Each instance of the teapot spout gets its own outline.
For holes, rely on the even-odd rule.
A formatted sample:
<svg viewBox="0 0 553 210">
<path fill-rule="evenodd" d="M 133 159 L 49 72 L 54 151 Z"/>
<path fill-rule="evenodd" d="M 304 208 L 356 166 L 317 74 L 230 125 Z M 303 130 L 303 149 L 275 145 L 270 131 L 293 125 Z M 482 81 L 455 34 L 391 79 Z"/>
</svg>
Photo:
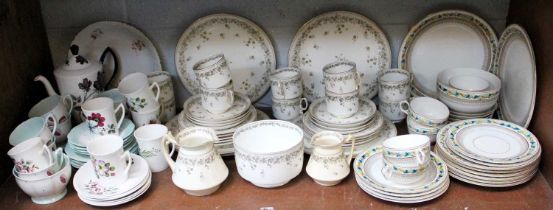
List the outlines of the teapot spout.
<svg viewBox="0 0 553 210">
<path fill-rule="evenodd" d="M 34 78 L 34 81 L 38 81 L 42 82 L 42 83 L 45 87 L 47 91 L 48 95 L 52 96 L 53 95 L 58 95 L 53 88 L 51 84 L 47 79 L 47 78 L 41 75 L 39 75 Z"/>
</svg>

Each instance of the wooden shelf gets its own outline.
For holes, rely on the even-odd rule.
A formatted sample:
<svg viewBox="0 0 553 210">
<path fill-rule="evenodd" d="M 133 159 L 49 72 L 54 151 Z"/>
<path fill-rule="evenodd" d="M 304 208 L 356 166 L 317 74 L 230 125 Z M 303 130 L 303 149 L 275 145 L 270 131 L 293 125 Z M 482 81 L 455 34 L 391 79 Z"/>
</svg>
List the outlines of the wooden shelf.
<svg viewBox="0 0 553 210">
<path fill-rule="evenodd" d="M 453 179 L 447 192 L 435 200 L 419 204 L 411 205 L 397 204 L 380 200 L 367 194 L 358 187 L 352 174 L 339 185 L 332 187 L 322 187 L 317 184 L 304 172 L 283 187 L 272 189 L 264 189 L 256 187 L 241 178 L 237 173 L 234 158 L 224 158 L 230 172 L 229 177 L 215 194 L 203 197 L 194 197 L 186 194 L 172 183 L 170 169 L 154 174 L 152 184 L 148 192 L 136 200 L 118 207 L 128 209 L 181 209 L 185 208 L 196 209 L 259 209 L 263 207 L 274 207 L 274 209 L 362 209 L 373 208 L 377 209 L 404 208 L 465 209 L 553 209 L 553 192 L 542 175 L 538 173 L 531 181 L 523 185 L 507 189 L 495 189 L 478 187 L 466 184 Z M 64 199 L 53 204 L 47 205 L 41 205 L 33 204 L 29 197 L 17 186 L 12 175 L 0 188 L 0 205 L 5 208 L 24 209 L 44 208 L 53 209 L 73 209 L 94 208 L 79 200 L 71 182 L 68 187 L 68 193 Z"/>
</svg>

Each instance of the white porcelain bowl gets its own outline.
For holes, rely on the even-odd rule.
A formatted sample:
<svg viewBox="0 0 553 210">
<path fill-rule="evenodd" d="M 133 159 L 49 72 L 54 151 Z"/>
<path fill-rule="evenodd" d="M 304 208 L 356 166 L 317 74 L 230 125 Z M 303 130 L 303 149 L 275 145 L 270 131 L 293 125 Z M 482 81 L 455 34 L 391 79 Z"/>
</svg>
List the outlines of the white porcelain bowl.
<svg viewBox="0 0 553 210">
<path fill-rule="evenodd" d="M 442 92 L 447 93 L 448 96 L 462 100 L 479 101 L 483 101 L 496 99 L 498 97 L 501 86 L 501 80 L 495 75 L 489 72 L 480 69 L 468 68 L 455 68 L 451 69 L 442 70 L 438 75 L 437 82 L 438 92 Z"/>
<path fill-rule="evenodd" d="M 39 204 L 48 204 L 53 203 L 61 199 L 66 195 L 67 191 L 66 187 L 70 179 L 71 175 L 71 167 L 69 158 L 63 154 L 62 169 L 50 176 L 41 179 L 33 180 L 25 180 L 17 176 L 15 172 L 15 169 L 12 171 L 18 185 L 26 194 L 30 196 L 33 202 Z"/>
<path fill-rule="evenodd" d="M 282 186 L 298 175 L 302 171 L 303 161 L 303 132 L 301 128 L 294 124 L 289 122 L 278 120 L 263 120 L 246 124 L 238 128 L 235 132 L 233 138 L 233 142 L 235 149 L 235 158 L 238 171 L 241 177 L 259 187 L 268 188 Z"/>
<path fill-rule="evenodd" d="M 440 101 L 447 105 L 448 108 L 453 111 L 468 114 L 472 114 L 481 113 L 489 110 L 494 107 L 497 103 L 497 97 L 491 100 L 483 101 L 469 101 L 456 98 L 450 96 L 443 92 L 439 92 L 438 97 Z"/>
</svg>

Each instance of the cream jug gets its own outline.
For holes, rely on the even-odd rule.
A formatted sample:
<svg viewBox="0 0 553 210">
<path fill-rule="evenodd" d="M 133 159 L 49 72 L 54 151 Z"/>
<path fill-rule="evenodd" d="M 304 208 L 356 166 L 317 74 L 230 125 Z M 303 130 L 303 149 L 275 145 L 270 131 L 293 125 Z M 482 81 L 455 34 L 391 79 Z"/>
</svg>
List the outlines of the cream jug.
<svg viewBox="0 0 553 210">
<path fill-rule="evenodd" d="M 191 127 L 181 131 L 175 138 L 169 133 L 163 138 L 161 143 L 163 154 L 173 172 L 172 179 L 175 185 L 182 189 L 188 194 L 195 196 L 201 196 L 208 195 L 216 191 L 222 182 L 227 178 L 229 171 L 222 158 L 214 147 L 214 143 L 218 138 L 214 130 L 210 128 L 198 127 Z M 167 146 L 172 144 L 173 148 L 178 147 L 178 155 L 176 161 L 171 160 L 171 155 Z"/>
<path fill-rule="evenodd" d="M 316 183 L 325 186 L 332 186 L 337 184 L 349 174 L 351 160 L 355 144 L 355 140 L 352 141 L 350 154 L 346 155 L 342 147 L 344 143 L 349 143 L 350 139 L 352 139 L 351 135 L 345 138 L 342 134 L 332 131 L 324 131 L 316 134 L 312 137 L 311 142 L 314 148 L 306 167 L 306 171 L 310 177 L 312 177 Z"/>
</svg>

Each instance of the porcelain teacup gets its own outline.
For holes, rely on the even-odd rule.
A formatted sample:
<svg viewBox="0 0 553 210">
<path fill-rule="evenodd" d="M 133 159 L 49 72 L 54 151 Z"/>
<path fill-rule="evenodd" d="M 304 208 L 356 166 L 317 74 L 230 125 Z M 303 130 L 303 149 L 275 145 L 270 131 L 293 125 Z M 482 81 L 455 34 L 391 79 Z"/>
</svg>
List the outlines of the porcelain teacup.
<svg viewBox="0 0 553 210">
<path fill-rule="evenodd" d="M 168 130 L 166 126 L 158 124 L 152 124 L 150 125 L 145 125 L 135 130 L 134 135 L 140 149 L 140 155 L 147 161 L 150 168 L 152 172 L 159 172 L 164 170 L 169 166 L 165 159 L 162 153 L 162 148 L 161 141 L 163 137 L 167 134 Z M 173 150 L 169 153 L 172 154 Z M 174 147 L 171 149 L 174 150 Z"/>
<path fill-rule="evenodd" d="M 180 131 L 175 138 L 169 133 L 164 137 L 161 144 L 164 156 L 173 172 L 172 179 L 175 185 L 183 189 L 188 194 L 195 196 L 201 196 L 208 195 L 216 191 L 222 182 L 227 178 L 229 171 L 218 152 L 214 147 L 214 143 L 219 141 L 214 129 L 202 127 L 191 127 Z M 179 147 L 176 162 L 171 159 L 172 152 L 168 152 L 167 146 L 165 146 L 170 144 L 174 147 Z"/>
<path fill-rule="evenodd" d="M 223 54 L 217 54 L 204 59 L 198 62 L 193 66 L 193 70 L 198 81 L 201 87 L 208 88 L 219 88 L 229 83 L 232 79 L 228 64 Z"/>
<path fill-rule="evenodd" d="M 410 95 L 411 84 L 412 77 L 411 73 L 405 70 L 401 69 L 389 69 L 381 72 L 378 76 L 378 84 L 379 90 L 378 95 L 381 100 L 390 101 L 394 101 L 392 102 L 406 100 Z"/>
<path fill-rule="evenodd" d="M 284 67 L 286 68 L 281 68 L 274 71 L 270 76 L 272 97 L 275 99 L 292 99 L 301 97 L 303 93 L 303 85 L 301 81 L 301 72 L 299 69 L 292 67 Z"/>
<path fill-rule="evenodd" d="M 339 61 L 328 64 L 323 67 L 323 79 L 324 77 L 325 90 L 334 93 L 341 94 L 350 93 L 359 90 L 360 79 L 356 69 L 356 65 L 354 62 L 346 61 Z"/>
<path fill-rule="evenodd" d="M 62 166 L 63 156 L 63 149 L 61 148 L 57 148 L 53 153 L 53 164 L 49 166 L 39 170 L 34 171 L 30 173 L 26 173 L 29 171 L 23 170 L 20 166 L 22 165 L 15 165 L 14 167 L 14 171 L 15 175 L 22 179 L 27 180 L 36 180 L 44 178 L 50 176 L 60 170 L 61 164 Z"/>
<path fill-rule="evenodd" d="M 449 116 L 449 110 L 446 105 L 439 101 L 433 98 L 427 97 L 414 97 L 410 102 L 406 101 L 402 101 L 400 104 L 400 110 L 410 117 L 416 122 L 422 125 L 432 127 L 436 127 L 440 126 L 446 122 Z"/>
<path fill-rule="evenodd" d="M 430 141 L 428 137 L 423 135 L 411 134 L 393 137 L 388 139 L 383 142 L 383 155 L 385 160 L 390 164 L 396 166 L 400 168 L 409 168 L 426 167 L 430 160 Z"/>
<path fill-rule="evenodd" d="M 150 124 L 160 124 L 160 113 L 162 112 L 161 107 L 161 105 L 159 105 L 150 110 L 143 110 L 139 112 L 137 112 L 131 111 L 132 118 L 135 125 L 135 126 L 139 127 Z"/>
<path fill-rule="evenodd" d="M 276 119 L 289 121 L 293 120 L 302 115 L 304 110 L 306 110 L 308 106 L 308 102 L 306 98 L 286 99 L 274 99 L 273 97 L 272 102 L 273 102 L 272 107 L 273 114 Z"/>
<path fill-rule="evenodd" d="M 123 140 L 119 135 L 111 135 L 97 136 L 89 142 L 87 146 L 87 150 L 90 155 L 91 161 L 99 184 L 106 187 L 116 186 L 122 184 L 127 180 L 132 163 L 132 159 L 129 152 L 123 150 Z"/>
<path fill-rule="evenodd" d="M 43 143 L 49 146 L 52 150 L 56 148 L 55 142 L 52 141 L 54 136 L 52 131 L 57 129 L 57 123 L 50 129 L 48 125 L 48 118 L 53 118 L 52 114 L 49 114 L 47 118 L 38 117 L 33 117 L 23 122 L 16 127 L 12 132 L 9 137 L 9 142 L 13 147 L 25 141 L 34 137 L 40 137 Z M 52 120 L 53 123 L 57 120 Z"/>
<path fill-rule="evenodd" d="M 396 123 L 400 122 L 406 118 L 406 114 L 400 109 L 401 101 L 393 102 L 395 101 L 386 101 L 380 98 L 379 97 L 379 101 L 378 108 L 384 117 L 395 123 Z"/>
<path fill-rule="evenodd" d="M 64 98 L 58 95 L 52 95 L 42 100 L 33 106 L 28 113 L 29 118 L 34 117 L 47 117 L 51 113 L 57 121 L 57 129 L 55 130 L 55 134 L 59 142 L 65 142 L 67 133 L 72 126 L 71 121 L 71 114 L 73 107 L 73 101 L 70 95 L 66 95 Z M 49 126 L 53 126 L 55 124 L 53 122 L 49 122 Z M 52 120 L 53 118 L 48 119 Z"/>
<path fill-rule="evenodd" d="M 409 116 L 407 118 L 407 122 L 408 132 L 411 134 L 416 134 L 423 135 L 427 136 L 430 140 L 431 143 L 435 143 L 436 137 L 436 136 L 439 131 L 444 125 L 439 125 L 430 127 L 430 126 L 423 125 L 416 121 L 413 117 Z"/>
<path fill-rule="evenodd" d="M 332 186 L 337 184 L 350 173 L 350 164 L 355 144 L 355 140 L 353 140 L 351 150 L 349 155 L 346 155 L 342 147 L 343 143 L 349 142 L 352 138 L 351 136 L 345 137 L 338 132 L 332 131 L 322 131 L 312 136 L 311 143 L 313 146 L 313 151 L 309 159 L 306 169 L 307 174 L 314 179 L 316 183 L 325 186 Z"/>
<path fill-rule="evenodd" d="M 114 134 L 119 134 L 119 128 L 124 119 L 125 113 L 124 104 L 119 104 L 114 110 L 114 102 L 111 98 L 103 97 L 87 100 L 81 107 L 86 120 L 88 124 L 89 128 L 92 133 L 101 135 Z M 116 113 L 120 111 L 121 113 L 119 119 L 116 118 Z"/>
<path fill-rule="evenodd" d="M 122 79 L 118 86 L 119 91 L 126 97 L 128 106 L 131 111 L 138 112 L 142 110 L 150 110 L 154 108 L 159 105 L 160 86 L 154 81 L 150 86 L 147 76 L 143 73 L 133 73 L 128 75 Z M 156 91 L 153 90 L 156 89 Z"/>
<path fill-rule="evenodd" d="M 174 91 L 173 84 L 171 79 L 171 75 L 166 71 L 156 71 L 147 74 L 148 80 L 150 85 L 152 85 L 155 83 L 159 84 L 160 90 L 159 101 L 160 103 L 167 102 L 171 100 L 174 100 Z"/>
<path fill-rule="evenodd" d="M 332 115 L 339 118 L 345 118 L 349 117 L 353 115 L 358 112 L 359 106 L 359 89 L 349 93 L 339 94 L 328 91 L 326 91 L 326 95 L 325 102 L 326 100 L 327 111 Z"/>
<path fill-rule="evenodd" d="M 18 144 L 9 150 L 7 153 L 14 162 L 15 168 L 18 173 L 33 173 L 47 168 L 53 165 L 54 161 L 52 151 L 49 147 L 45 145 L 40 137 L 34 137 L 30 139 Z"/>
<path fill-rule="evenodd" d="M 204 109 L 211 113 L 216 114 L 220 114 L 225 112 L 233 106 L 234 102 L 234 92 L 232 89 L 232 82 L 229 82 L 228 84 L 222 87 L 212 89 L 208 88 L 200 88 L 201 104 Z"/>
<path fill-rule="evenodd" d="M 410 184 L 418 182 L 424 178 L 425 171 L 428 165 L 424 165 L 413 167 L 403 167 L 390 163 L 388 160 L 384 159 L 384 167 L 382 172 L 385 178 L 390 180 L 393 182 L 400 184 Z"/>
</svg>

